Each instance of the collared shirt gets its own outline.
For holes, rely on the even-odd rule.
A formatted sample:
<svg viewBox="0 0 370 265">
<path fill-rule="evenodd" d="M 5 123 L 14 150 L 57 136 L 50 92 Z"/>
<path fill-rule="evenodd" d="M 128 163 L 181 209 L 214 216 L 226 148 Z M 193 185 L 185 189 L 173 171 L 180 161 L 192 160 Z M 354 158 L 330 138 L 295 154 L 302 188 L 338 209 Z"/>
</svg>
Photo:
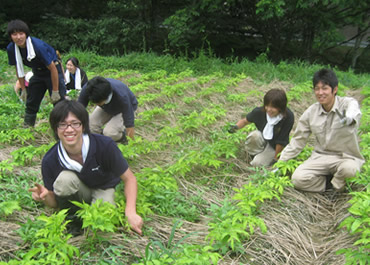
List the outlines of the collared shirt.
<svg viewBox="0 0 370 265">
<path fill-rule="evenodd" d="M 300 153 L 307 143 L 311 134 L 315 137 L 314 152 L 325 155 L 336 155 L 343 158 L 352 158 L 358 161 L 362 164 L 364 160 L 359 147 L 357 133 L 361 116 L 361 112 L 357 101 L 353 98 L 336 96 L 334 104 L 331 110 L 327 112 L 323 109 L 322 105 L 317 102 L 309 107 L 302 115 L 299 120 L 293 137 L 281 154 L 280 160 L 286 161 L 295 157 Z M 355 121 L 350 125 L 345 125 L 340 122 L 340 117 L 337 112 L 341 113 L 348 112 L 349 109 Z"/>
<path fill-rule="evenodd" d="M 111 84 L 112 90 L 112 96 L 109 102 L 100 107 L 107 113 L 113 116 L 118 115 L 116 114 L 122 113 L 124 126 L 128 128 L 134 127 L 135 116 L 134 114 L 138 106 L 138 102 L 135 96 L 131 90 L 123 83 L 121 81 L 109 78 L 105 79 Z M 89 98 L 86 92 L 86 84 L 82 89 L 80 94 L 78 100 L 81 104 L 82 103 L 86 108 L 89 102 Z"/>
<path fill-rule="evenodd" d="M 53 47 L 41 40 L 35 37 L 31 37 L 32 43 L 35 51 L 36 57 L 30 61 L 27 60 L 27 48 L 20 48 L 21 55 L 23 60 L 23 64 L 31 68 L 34 74 L 41 74 L 45 73 L 49 74 L 50 73 L 47 67 L 52 62 L 57 60 L 57 56 L 55 51 Z M 14 42 L 12 42 L 7 46 L 8 60 L 9 65 L 16 65 Z"/>
<path fill-rule="evenodd" d="M 120 176 L 128 169 L 128 164 L 114 141 L 110 138 L 102 135 L 94 134 L 90 134 L 90 147 L 85 161 L 80 172 L 74 171 L 83 183 L 90 188 L 98 188 L 103 189 L 114 188 L 121 180 Z M 57 151 L 59 142 L 58 141 L 43 157 L 41 170 L 45 187 L 49 190 L 53 190 L 53 184 L 62 170 L 69 170 L 62 165 L 59 160 Z"/>
</svg>

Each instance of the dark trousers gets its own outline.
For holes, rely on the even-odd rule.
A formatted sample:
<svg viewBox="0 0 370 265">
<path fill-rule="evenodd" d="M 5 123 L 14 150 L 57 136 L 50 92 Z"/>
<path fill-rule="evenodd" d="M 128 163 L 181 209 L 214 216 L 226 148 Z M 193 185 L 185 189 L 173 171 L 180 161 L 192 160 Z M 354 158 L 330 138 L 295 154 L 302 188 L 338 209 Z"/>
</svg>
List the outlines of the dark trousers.
<svg viewBox="0 0 370 265">
<path fill-rule="evenodd" d="M 45 73 L 38 73 L 34 71 L 34 74 L 30 80 L 29 85 L 27 88 L 26 114 L 32 115 L 36 116 L 36 115 L 39 110 L 41 102 L 47 90 L 49 91 L 49 95 L 51 96 L 52 90 L 52 84 L 50 71 L 46 71 Z M 59 87 L 59 92 L 62 101 L 65 97 L 66 93 L 66 89 L 64 81 L 64 75 L 61 68 L 60 64 L 56 65 L 58 71 Z"/>
</svg>

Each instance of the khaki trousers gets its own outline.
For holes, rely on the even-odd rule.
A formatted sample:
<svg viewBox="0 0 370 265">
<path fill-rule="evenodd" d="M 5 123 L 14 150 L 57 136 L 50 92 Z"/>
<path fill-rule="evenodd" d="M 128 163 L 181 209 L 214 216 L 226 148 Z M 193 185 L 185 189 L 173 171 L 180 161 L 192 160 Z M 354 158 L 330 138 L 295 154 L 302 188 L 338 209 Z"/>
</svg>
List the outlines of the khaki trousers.
<svg viewBox="0 0 370 265">
<path fill-rule="evenodd" d="M 122 139 L 124 129 L 122 113 L 113 116 L 105 112 L 101 107 L 97 106 L 94 110 L 89 116 L 90 128 L 91 132 L 99 134 L 103 133 L 103 135 L 107 136 L 114 140 L 114 141 L 118 141 Z M 105 126 L 103 130 L 104 124 Z"/>
<path fill-rule="evenodd" d="M 247 152 L 254 157 L 251 162 L 250 164 L 253 166 L 267 166 L 271 164 L 272 163 L 275 156 L 275 151 L 268 142 L 264 139 L 262 134 L 260 131 L 256 130 L 254 131 L 253 131 L 248 135 L 245 143 Z"/>
<path fill-rule="evenodd" d="M 53 185 L 55 195 L 62 197 L 68 197 L 76 194 L 80 202 L 93 203 L 98 199 L 102 199 L 104 202 L 108 202 L 115 205 L 114 199 L 114 195 L 115 189 L 113 188 L 105 189 L 92 189 L 86 186 L 78 177 L 73 171 L 63 170 L 58 176 Z"/>
<path fill-rule="evenodd" d="M 338 155 L 326 155 L 313 152 L 310 158 L 300 165 L 295 171 L 292 176 L 292 182 L 295 188 L 302 191 L 319 192 L 325 192 L 326 176 L 333 175 L 331 182 L 335 190 L 343 190 L 345 187 L 345 178 L 356 177 L 356 172 L 360 171 L 361 163 L 348 157 L 344 158 Z"/>
</svg>

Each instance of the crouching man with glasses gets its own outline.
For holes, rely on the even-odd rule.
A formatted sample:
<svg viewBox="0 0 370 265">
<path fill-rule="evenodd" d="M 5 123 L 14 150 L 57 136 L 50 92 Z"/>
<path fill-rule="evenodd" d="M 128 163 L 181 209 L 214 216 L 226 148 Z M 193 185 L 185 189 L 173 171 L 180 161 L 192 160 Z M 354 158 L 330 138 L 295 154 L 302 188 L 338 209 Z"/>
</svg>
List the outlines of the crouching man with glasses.
<svg viewBox="0 0 370 265">
<path fill-rule="evenodd" d="M 114 204 L 114 197 L 115 187 L 122 179 L 125 183 L 124 191 L 126 198 L 126 205 L 125 214 L 132 229 L 141 235 L 142 231 L 143 220 L 136 212 L 137 182 L 125 159 L 115 143 L 111 138 L 101 135 L 89 133 L 89 117 L 88 113 L 82 104 L 75 101 L 63 100 L 56 105 L 50 114 L 49 122 L 57 142 L 44 156 L 42 162 L 42 174 L 44 185 L 36 184 L 31 190 L 33 199 L 42 202 L 49 207 L 63 209 L 69 208 L 67 219 L 71 219 L 72 234 L 78 234 L 76 227 L 81 231 L 81 221 L 74 215 L 78 208 L 69 201 L 76 201 L 93 203 L 98 199 Z"/>
</svg>

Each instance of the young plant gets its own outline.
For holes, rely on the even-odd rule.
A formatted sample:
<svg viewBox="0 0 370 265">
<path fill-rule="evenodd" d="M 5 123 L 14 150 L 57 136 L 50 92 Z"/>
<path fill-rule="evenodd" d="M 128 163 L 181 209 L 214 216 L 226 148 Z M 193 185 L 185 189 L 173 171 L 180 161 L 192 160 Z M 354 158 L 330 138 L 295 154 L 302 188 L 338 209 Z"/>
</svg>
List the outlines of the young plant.
<svg viewBox="0 0 370 265">
<path fill-rule="evenodd" d="M 99 231 L 108 232 L 115 232 L 116 228 L 120 221 L 120 215 L 116 207 L 110 203 L 101 201 L 103 199 L 99 199 L 92 203 L 91 205 L 85 202 L 81 203 L 76 201 L 72 201 L 72 203 L 81 208 L 75 214 L 83 220 L 82 228 L 87 228 L 85 234 L 88 238 L 90 230 L 93 235 L 91 239 L 92 243 L 96 238 L 101 239 L 97 236 Z"/>
<path fill-rule="evenodd" d="M 6 201 L 4 202 L 0 202 L 0 217 L 4 216 L 6 217 L 10 215 L 15 211 L 20 211 L 21 209 L 21 208 L 18 201 Z"/>
<path fill-rule="evenodd" d="M 38 260 L 40 264 L 47 264 L 64 265 L 73 264 L 73 259 L 79 256 L 79 249 L 67 243 L 67 241 L 73 236 L 69 234 L 66 235 L 64 232 L 69 221 L 64 222 L 68 211 L 65 209 L 48 217 L 43 215 L 38 217 L 37 219 L 44 222 L 44 227 L 38 230 L 35 235 L 35 240 L 32 244 L 32 248 L 21 258 L 25 261 L 30 261 L 30 265 L 33 260 Z"/>
</svg>

